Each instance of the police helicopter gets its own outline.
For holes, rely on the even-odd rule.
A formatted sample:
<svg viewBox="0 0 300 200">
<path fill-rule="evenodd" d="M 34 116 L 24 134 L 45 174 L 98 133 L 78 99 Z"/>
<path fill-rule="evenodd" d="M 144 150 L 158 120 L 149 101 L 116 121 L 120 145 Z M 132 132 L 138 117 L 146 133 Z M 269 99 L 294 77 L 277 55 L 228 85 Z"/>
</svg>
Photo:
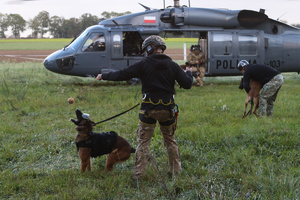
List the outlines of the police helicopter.
<svg viewBox="0 0 300 200">
<path fill-rule="evenodd" d="M 194 38 L 196 42 L 200 45 L 206 58 L 206 76 L 223 76 L 240 75 L 240 72 L 236 68 L 239 61 L 244 59 L 252 63 L 266 64 L 273 67 L 282 72 L 300 72 L 300 29 L 294 27 L 273 19 L 269 19 L 262 8 L 259 12 L 248 10 L 230 10 L 199 8 L 187 6 L 180 6 L 179 0 L 174 0 L 174 6 L 158 9 L 151 10 L 149 7 L 142 5 L 146 10 L 142 12 L 126 15 L 102 21 L 97 25 L 91 26 L 84 31 L 66 47 L 51 54 L 44 61 L 44 66 L 49 70 L 61 74 L 79 76 L 89 76 L 93 77 L 100 73 L 123 69 L 139 61 L 144 57 L 141 47 L 143 40 L 150 35 L 159 35 L 165 39 L 170 38 Z M 183 47 L 180 54 L 184 55 L 185 51 Z M 165 54 L 168 54 L 168 46 Z M 181 60 L 185 59 L 183 55 Z"/>
</svg>

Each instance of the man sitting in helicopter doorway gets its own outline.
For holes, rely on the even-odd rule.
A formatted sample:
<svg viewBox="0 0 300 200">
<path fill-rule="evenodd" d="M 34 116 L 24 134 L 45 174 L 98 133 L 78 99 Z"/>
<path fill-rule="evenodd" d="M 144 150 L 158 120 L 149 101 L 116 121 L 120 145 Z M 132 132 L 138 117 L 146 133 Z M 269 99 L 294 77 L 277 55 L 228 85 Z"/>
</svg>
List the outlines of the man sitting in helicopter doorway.
<svg viewBox="0 0 300 200">
<path fill-rule="evenodd" d="M 205 74 L 206 68 L 205 70 L 204 63 L 206 62 L 204 54 L 202 52 L 200 45 L 192 45 L 190 48 L 190 53 L 188 56 L 187 60 L 188 62 L 186 64 L 191 66 L 192 68 L 193 75 L 196 79 L 197 81 L 197 85 L 201 87 L 202 85 L 203 87 L 203 81 Z"/>
</svg>

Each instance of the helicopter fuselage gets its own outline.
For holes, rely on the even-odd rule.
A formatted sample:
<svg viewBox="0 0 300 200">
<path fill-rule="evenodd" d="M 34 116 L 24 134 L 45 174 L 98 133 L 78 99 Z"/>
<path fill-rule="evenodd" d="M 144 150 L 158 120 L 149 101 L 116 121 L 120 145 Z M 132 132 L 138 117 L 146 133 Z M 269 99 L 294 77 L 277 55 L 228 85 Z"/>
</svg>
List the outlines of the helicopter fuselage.
<svg viewBox="0 0 300 200">
<path fill-rule="evenodd" d="M 76 39 L 66 47 L 53 53 L 46 58 L 43 65 L 49 70 L 61 74 L 79 76 L 95 76 L 98 74 L 123 69 L 139 61 L 144 58 L 141 48 L 142 43 L 145 38 L 151 35 L 159 35 L 166 39 L 171 38 L 177 38 L 185 45 L 184 39 L 193 38 L 196 43 L 200 44 L 201 48 L 207 59 L 205 66 L 207 68 L 206 76 L 218 76 L 241 75 L 236 67 L 238 62 L 243 59 L 247 60 L 251 63 L 256 63 L 269 65 L 282 72 L 300 72 L 300 30 L 296 28 L 275 20 L 270 19 L 262 12 L 258 12 L 247 10 L 226 10 L 184 7 L 175 7 L 157 10 L 150 10 L 102 21 L 97 25 L 88 28 Z M 178 49 L 182 55 L 181 59 L 174 60 L 179 63 L 185 63 L 184 53 L 186 50 L 183 46 Z M 168 50 L 173 48 L 167 46 L 166 54 L 168 54 Z"/>
</svg>

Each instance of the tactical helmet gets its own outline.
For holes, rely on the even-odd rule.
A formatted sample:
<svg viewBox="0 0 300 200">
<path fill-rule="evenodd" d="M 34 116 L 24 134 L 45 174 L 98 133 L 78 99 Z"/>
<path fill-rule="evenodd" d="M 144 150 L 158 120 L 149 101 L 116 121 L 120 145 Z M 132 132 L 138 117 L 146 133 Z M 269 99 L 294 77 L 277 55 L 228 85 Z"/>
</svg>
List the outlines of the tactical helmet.
<svg viewBox="0 0 300 200">
<path fill-rule="evenodd" d="M 151 48 L 151 44 L 155 46 L 160 46 L 164 52 L 165 48 L 166 50 L 166 46 L 164 41 L 160 36 L 154 35 L 150 35 L 152 36 L 147 37 L 144 41 L 142 45 L 142 49 L 143 53 L 145 50 L 146 52 L 151 54 L 153 51 L 152 46 Z"/>
<path fill-rule="evenodd" d="M 190 47 L 190 51 L 200 50 L 201 51 L 202 50 L 200 46 L 201 45 L 193 45 Z"/>
<path fill-rule="evenodd" d="M 246 66 L 250 64 L 249 63 L 247 60 L 241 60 L 238 64 L 237 68 L 238 68 L 239 71 L 241 71 L 245 65 Z"/>
</svg>

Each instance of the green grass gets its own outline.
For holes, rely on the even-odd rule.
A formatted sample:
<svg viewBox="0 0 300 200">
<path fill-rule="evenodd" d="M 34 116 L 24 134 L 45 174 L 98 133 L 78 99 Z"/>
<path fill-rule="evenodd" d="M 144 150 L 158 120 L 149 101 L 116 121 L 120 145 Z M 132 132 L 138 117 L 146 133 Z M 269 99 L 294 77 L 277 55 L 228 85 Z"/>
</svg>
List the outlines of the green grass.
<svg viewBox="0 0 300 200">
<path fill-rule="evenodd" d="M 76 107 L 88 113 L 94 121 L 100 121 L 130 108 L 141 100 L 140 86 L 130 86 L 124 82 L 98 82 L 77 98 L 72 106 L 67 103 L 68 97 L 74 97 L 91 83 L 94 79 L 65 76 L 47 71 L 40 63 L 0 63 L 0 99 L 1 103 L 0 114 L 0 199 L 299 199 L 299 152 L 300 130 L 299 126 L 300 76 L 294 73 L 284 74 L 285 82 L 277 98 L 273 118 L 258 118 L 251 116 L 241 119 L 245 92 L 238 89 L 239 77 L 205 78 L 206 86 L 202 88 L 194 87 L 190 90 L 184 90 L 176 86 L 177 91 L 176 100 L 180 108 L 176 137 L 180 150 L 183 170 L 181 176 L 171 179 L 165 177 L 168 167 L 166 153 L 158 127 L 151 144 L 151 154 L 155 159 L 149 166 L 143 180 L 137 185 L 131 178 L 134 162 L 134 155 L 126 162 L 116 166 L 113 172 L 104 174 L 105 156 L 92 160 L 92 172 L 79 174 L 80 161 L 77 154 L 74 139 L 76 133 L 74 124 L 68 120 L 74 118 Z M 138 121 L 138 110 L 137 108 L 119 117 L 95 127 L 96 132 L 114 130 L 124 137 L 136 148 L 137 142 L 136 132 Z"/>
<path fill-rule="evenodd" d="M 184 43 L 186 44 L 186 48 L 189 49 L 191 45 L 199 44 L 198 43 L 198 39 L 196 38 L 165 38 L 164 40 L 168 49 L 183 49 L 184 45 Z"/>
</svg>

